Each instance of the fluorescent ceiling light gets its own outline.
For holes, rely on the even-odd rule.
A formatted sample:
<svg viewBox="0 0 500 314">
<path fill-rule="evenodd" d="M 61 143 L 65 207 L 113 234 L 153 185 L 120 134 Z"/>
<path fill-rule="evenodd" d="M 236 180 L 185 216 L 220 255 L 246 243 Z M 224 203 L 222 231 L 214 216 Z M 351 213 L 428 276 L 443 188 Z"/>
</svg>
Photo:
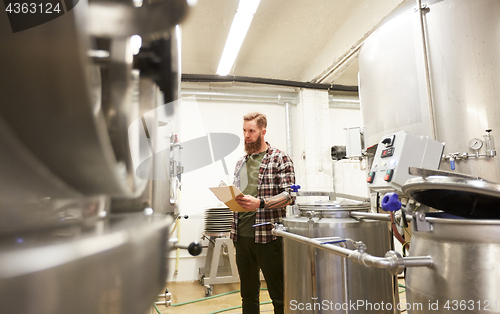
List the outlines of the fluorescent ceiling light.
<svg viewBox="0 0 500 314">
<path fill-rule="evenodd" d="M 131 48 L 133 55 L 137 55 L 139 53 L 140 49 L 142 46 L 142 39 L 140 35 L 133 35 L 132 37 L 131 35 L 130 42 Z"/>
<path fill-rule="evenodd" d="M 217 74 L 223 76 L 227 75 L 231 69 L 237 56 L 255 13 L 261 0 L 240 0 L 237 11 L 233 20 L 228 36 L 217 70 Z"/>
</svg>

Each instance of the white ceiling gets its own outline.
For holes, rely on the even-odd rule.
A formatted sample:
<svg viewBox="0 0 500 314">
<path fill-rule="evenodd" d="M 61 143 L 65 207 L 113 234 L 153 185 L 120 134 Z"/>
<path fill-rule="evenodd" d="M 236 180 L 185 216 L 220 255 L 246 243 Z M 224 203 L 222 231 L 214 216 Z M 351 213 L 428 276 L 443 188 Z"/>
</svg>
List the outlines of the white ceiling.
<svg viewBox="0 0 500 314">
<path fill-rule="evenodd" d="M 256 13 L 230 75 L 307 82 L 335 84 L 357 86 L 357 69 L 356 49 L 366 36 L 391 12 L 405 0 L 262 0 Z M 199 0 L 197 6 L 193 7 L 182 25 L 182 74 L 215 75 L 230 26 L 238 5 L 238 0 Z M 345 58 L 351 51 L 355 51 L 350 58 Z M 334 72 L 330 75 L 326 75 L 327 71 Z"/>
</svg>

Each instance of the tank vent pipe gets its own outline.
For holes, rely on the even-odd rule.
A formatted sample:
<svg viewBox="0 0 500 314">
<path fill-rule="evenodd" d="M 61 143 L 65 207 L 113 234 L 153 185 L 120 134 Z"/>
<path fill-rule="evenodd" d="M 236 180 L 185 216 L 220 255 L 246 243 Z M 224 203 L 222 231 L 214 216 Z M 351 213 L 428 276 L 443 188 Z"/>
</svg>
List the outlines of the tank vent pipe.
<svg viewBox="0 0 500 314">
<path fill-rule="evenodd" d="M 293 152 L 292 131 L 291 113 L 290 106 L 290 102 L 286 101 L 288 102 L 285 102 L 285 112 L 286 118 L 285 116 L 286 122 L 286 140 L 287 154 L 292 157 Z"/>
<path fill-rule="evenodd" d="M 421 31 L 422 46 L 423 52 L 424 65 L 426 81 L 427 98 L 429 113 L 430 128 L 431 134 L 432 139 L 437 140 L 437 136 L 435 119 L 434 110 L 432 89 L 431 78 L 429 65 L 427 43 L 425 30 L 424 19 L 424 14 L 429 11 L 428 6 L 422 7 L 421 0 L 416 0 L 417 4 L 416 10 L 419 14 L 419 23 Z"/>
</svg>

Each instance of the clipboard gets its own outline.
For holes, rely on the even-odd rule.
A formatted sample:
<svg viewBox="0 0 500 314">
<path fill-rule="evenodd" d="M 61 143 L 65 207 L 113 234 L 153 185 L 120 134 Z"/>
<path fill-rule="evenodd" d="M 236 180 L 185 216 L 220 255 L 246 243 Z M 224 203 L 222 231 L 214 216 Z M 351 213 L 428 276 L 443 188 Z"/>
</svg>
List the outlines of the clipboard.
<svg viewBox="0 0 500 314">
<path fill-rule="evenodd" d="M 236 186 L 232 185 L 233 186 L 229 186 L 217 187 L 209 188 L 219 200 L 223 202 L 227 206 L 234 212 L 246 212 L 248 211 L 241 207 L 235 199 L 236 196 L 243 194 Z"/>
</svg>

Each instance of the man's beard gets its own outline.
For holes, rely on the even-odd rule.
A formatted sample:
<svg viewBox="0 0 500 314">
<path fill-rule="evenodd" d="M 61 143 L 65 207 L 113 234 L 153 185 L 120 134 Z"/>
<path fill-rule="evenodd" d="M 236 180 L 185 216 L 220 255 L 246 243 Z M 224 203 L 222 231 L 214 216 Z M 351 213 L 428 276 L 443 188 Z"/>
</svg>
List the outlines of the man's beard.
<svg viewBox="0 0 500 314">
<path fill-rule="evenodd" d="M 255 142 L 249 142 L 251 143 L 245 142 L 245 151 L 246 151 L 248 155 L 254 154 L 259 152 L 262 146 L 262 138 L 260 133 L 259 136 Z"/>
</svg>

